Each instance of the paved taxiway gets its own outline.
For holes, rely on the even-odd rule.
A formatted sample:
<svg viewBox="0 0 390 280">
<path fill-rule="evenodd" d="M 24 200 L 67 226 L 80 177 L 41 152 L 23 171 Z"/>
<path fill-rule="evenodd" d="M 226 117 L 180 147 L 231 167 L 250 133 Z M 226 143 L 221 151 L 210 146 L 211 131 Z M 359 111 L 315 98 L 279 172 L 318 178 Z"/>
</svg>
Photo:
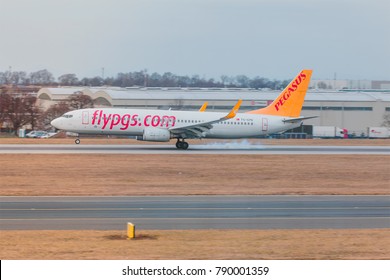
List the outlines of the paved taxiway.
<svg viewBox="0 0 390 280">
<path fill-rule="evenodd" d="M 120 230 L 126 227 L 127 222 L 133 222 L 138 229 L 305 229 L 340 228 L 390 228 L 390 196 L 273 196 L 174 196 L 114 197 L 0 197 L 0 230 L 22 229 L 20 230 L 56 229 L 60 230 L 81 229 L 106 230 L 111 229 Z"/>
<path fill-rule="evenodd" d="M 184 154 L 252 154 L 344 154 L 363 154 L 390 155 L 390 146 L 296 146 L 266 145 L 252 144 L 245 142 L 234 142 L 230 143 L 213 143 L 201 145 L 190 145 L 189 150 L 179 150 L 175 148 L 173 143 L 170 145 L 155 145 L 151 144 L 147 145 L 92 145 L 82 144 L 78 145 L 74 144 L 61 145 L 53 144 L 48 145 L 44 144 L 8 144 L 0 145 L 0 154 L 93 154 Z"/>
</svg>

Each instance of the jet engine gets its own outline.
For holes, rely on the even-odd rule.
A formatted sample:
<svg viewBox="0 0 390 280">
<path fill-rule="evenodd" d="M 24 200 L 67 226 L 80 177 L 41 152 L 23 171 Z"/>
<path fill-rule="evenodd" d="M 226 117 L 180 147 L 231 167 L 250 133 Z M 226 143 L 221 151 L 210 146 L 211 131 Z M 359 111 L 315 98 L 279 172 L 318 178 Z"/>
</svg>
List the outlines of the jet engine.
<svg viewBox="0 0 390 280">
<path fill-rule="evenodd" d="M 145 141 L 165 142 L 168 142 L 171 138 L 171 133 L 167 129 L 153 128 L 145 128 L 143 135 L 144 136 L 137 136 L 136 140 Z"/>
</svg>

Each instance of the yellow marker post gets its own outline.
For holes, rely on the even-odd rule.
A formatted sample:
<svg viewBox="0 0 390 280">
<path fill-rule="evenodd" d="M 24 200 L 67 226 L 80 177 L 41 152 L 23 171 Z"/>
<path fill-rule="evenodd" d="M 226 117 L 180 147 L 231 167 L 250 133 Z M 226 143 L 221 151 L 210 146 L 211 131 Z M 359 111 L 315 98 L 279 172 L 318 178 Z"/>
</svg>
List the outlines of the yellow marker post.
<svg viewBox="0 0 390 280">
<path fill-rule="evenodd" d="M 135 238 L 135 225 L 131 223 L 128 223 L 127 226 L 127 236 L 128 238 L 126 239 L 131 239 Z"/>
</svg>

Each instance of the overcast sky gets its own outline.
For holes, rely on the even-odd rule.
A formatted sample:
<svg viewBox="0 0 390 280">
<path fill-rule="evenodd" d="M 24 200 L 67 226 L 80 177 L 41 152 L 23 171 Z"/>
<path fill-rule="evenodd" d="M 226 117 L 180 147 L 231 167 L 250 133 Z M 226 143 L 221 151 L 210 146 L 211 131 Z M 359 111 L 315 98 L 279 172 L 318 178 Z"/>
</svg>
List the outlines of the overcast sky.
<svg viewBox="0 0 390 280">
<path fill-rule="evenodd" d="M 202 77 L 219 79 L 221 75 L 242 75 L 282 79 L 292 78 L 300 69 L 309 68 L 314 69 L 313 78 L 317 79 L 334 78 L 335 72 L 338 79 L 390 79 L 390 0 L 167 0 L 0 0 L 0 72 L 7 71 L 11 65 L 13 71 L 24 71 L 31 72 L 43 69 L 51 71 L 56 78 L 64 73 L 75 73 L 79 78 L 100 76 L 104 66 L 106 76 L 113 76 L 120 72 L 138 71 L 145 69 L 149 72 L 170 72 L 180 75 L 198 75 Z"/>
</svg>

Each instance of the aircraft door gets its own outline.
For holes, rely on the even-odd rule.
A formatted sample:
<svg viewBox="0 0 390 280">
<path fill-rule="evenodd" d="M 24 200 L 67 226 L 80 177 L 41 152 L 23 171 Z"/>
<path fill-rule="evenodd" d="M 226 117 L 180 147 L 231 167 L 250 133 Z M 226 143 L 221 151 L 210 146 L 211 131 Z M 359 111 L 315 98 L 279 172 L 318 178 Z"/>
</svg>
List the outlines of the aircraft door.
<svg viewBox="0 0 390 280">
<path fill-rule="evenodd" d="M 262 118 L 262 131 L 268 131 L 268 119 L 266 118 Z"/>
<path fill-rule="evenodd" d="M 83 111 L 82 114 L 82 124 L 87 125 L 89 124 L 89 112 L 87 111 Z"/>
</svg>

